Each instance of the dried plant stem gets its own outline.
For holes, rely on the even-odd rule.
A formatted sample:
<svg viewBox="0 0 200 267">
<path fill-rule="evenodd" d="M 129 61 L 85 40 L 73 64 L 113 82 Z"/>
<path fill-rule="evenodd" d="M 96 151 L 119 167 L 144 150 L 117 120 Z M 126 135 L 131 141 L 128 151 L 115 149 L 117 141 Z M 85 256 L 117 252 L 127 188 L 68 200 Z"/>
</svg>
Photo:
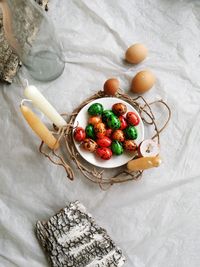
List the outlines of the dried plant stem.
<svg viewBox="0 0 200 267">
<path fill-rule="evenodd" d="M 73 140 L 73 136 L 74 122 L 77 115 L 82 108 L 89 103 L 94 100 L 105 96 L 103 91 L 98 92 L 87 99 L 77 107 L 69 117 L 65 127 L 58 129 L 54 126 L 54 134 L 59 136 L 58 141 L 59 142 L 63 140 L 68 153 L 68 154 L 82 174 L 89 180 L 93 182 L 98 184 L 102 190 L 107 190 L 112 184 L 127 182 L 133 180 L 137 180 L 141 178 L 143 171 L 132 172 L 123 167 L 124 169 L 119 171 L 112 177 L 106 177 L 104 174 L 104 170 L 100 168 L 96 168 L 92 165 L 85 162 L 77 151 L 74 144 Z M 149 103 L 141 96 L 132 99 L 129 95 L 125 94 L 121 91 L 115 96 L 131 104 L 135 108 L 136 108 L 145 124 L 152 127 L 155 133 L 151 138 L 153 139 L 157 138 L 158 145 L 160 142 L 160 134 L 166 127 L 171 117 L 171 111 L 169 107 L 163 100 L 159 100 Z M 62 156 L 61 156 L 53 150 L 48 153 L 42 150 L 44 144 L 42 142 L 39 149 L 41 153 L 47 157 L 52 163 L 63 167 L 67 174 L 69 179 L 74 180 L 74 174 L 71 167 L 66 162 Z M 166 121 L 163 126 L 159 129 L 156 122 L 156 119 L 153 112 L 152 106 L 156 104 L 160 104 L 164 106 L 168 112 L 168 116 Z M 62 116 L 68 116 L 65 112 Z"/>
</svg>

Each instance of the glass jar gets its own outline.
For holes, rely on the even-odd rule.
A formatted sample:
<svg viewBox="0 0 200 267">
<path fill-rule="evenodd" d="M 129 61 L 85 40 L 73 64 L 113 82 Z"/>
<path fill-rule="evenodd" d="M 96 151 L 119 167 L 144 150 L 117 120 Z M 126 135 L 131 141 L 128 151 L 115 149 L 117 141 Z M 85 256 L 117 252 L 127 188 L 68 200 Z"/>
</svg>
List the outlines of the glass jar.
<svg viewBox="0 0 200 267">
<path fill-rule="evenodd" d="M 37 80 L 44 81 L 48 81 L 53 80 L 60 76 L 64 70 L 65 64 L 60 43 L 57 37 L 52 23 L 47 16 L 42 8 L 32 0 L 0 0 L 0 4 L 3 12 L 3 20 L 5 35 L 8 41 L 8 42 L 18 55 L 23 63 L 27 68 L 32 76 Z"/>
</svg>

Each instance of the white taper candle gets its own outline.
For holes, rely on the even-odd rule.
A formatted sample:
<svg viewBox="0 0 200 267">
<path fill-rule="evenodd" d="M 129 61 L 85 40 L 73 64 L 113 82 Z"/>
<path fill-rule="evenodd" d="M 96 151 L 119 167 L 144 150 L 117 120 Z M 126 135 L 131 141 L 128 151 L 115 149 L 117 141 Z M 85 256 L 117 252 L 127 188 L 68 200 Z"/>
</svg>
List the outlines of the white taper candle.
<svg viewBox="0 0 200 267">
<path fill-rule="evenodd" d="M 28 99 L 32 100 L 33 105 L 39 109 L 42 112 L 58 127 L 62 127 L 66 125 L 66 122 L 62 117 L 56 110 L 47 100 L 40 92 L 35 86 L 31 85 L 29 86 L 27 86 L 24 91 L 24 94 Z"/>
</svg>

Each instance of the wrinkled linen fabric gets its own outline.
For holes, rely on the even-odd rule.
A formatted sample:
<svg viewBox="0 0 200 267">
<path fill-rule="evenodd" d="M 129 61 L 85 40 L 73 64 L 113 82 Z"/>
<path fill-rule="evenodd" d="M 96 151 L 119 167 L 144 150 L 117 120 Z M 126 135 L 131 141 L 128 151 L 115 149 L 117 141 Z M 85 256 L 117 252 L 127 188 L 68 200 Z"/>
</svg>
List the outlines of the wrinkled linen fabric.
<svg viewBox="0 0 200 267">
<path fill-rule="evenodd" d="M 45 256 L 35 236 L 35 224 L 37 220 L 46 220 L 71 201 L 80 200 L 94 216 L 97 222 L 108 230 L 109 234 L 122 249 L 127 259 L 125 267 L 199 267 L 200 261 L 200 151 L 200 18 L 200 1 L 190 0 L 145 0 L 137 1 L 103 0 L 99 1 L 65 0 L 51 0 L 49 14 L 55 24 L 56 31 L 62 43 L 66 65 L 64 72 L 58 79 L 50 83 L 42 83 L 32 80 L 27 71 L 22 69 L 12 85 L 1 85 L 0 92 L 0 197 L 0 267 L 44 267 L 49 266 Z M 36 85 L 59 112 L 70 112 L 87 97 L 99 90 L 106 79 L 114 76 L 120 79 L 122 89 L 128 93 L 131 80 L 135 73 L 146 68 L 151 69 L 157 77 L 156 86 L 144 96 L 149 101 L 162 98 L 171 106 L 172 118 L 168 127 L 161 135 L 161 155 L 164 163 L 158 168 L 146 171 L 141 180 L 112 186 L 108 191 L 101 191 L 98 186 L 88 181 L 76 169 L 74 182 L 67 179 L 63 169 L 52 164 L 38 152 L 39 140 L 24 121 L 19 109 L 19 104 L 23 96 L 23 90 L 18 78 L 28 77 L 30 83 Z M 126 47 L 137 42 L 143 42 L 149 49 L 149 56 L 144 62 L 136 66 L 125 64 L 123 60 Z M 166 114 L 163 109 L 158 108 L 157 113 L 160 123 L 164 122 Z M 47 118 L 38 112 L 42 120 L 49 125 Z"/>
</svg>

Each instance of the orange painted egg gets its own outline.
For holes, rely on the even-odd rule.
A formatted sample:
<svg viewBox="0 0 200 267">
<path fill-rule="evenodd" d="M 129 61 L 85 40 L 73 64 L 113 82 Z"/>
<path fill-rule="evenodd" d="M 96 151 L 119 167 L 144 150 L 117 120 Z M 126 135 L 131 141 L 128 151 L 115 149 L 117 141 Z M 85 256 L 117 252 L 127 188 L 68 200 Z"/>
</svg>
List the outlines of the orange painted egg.
<svg viewBox="0 0 200 267">
<path fill-rule="evenodd" d="M 115 130 L 112 135 L 112 139 L 115 140 L 120 141 L 118 142 L 123 142 L 125 140 L 125 136 L 123 131 L 121 130 Z"/>
<path fill-rule="evenodd" d="M 103 138 L 101 137 L 105 136 L 106 132 L 106 127 L 104 123 L 100 122 L 94 125 L 94 130 L 97 138 Z"/>
<path fill-rule="evenodd" d="M 93 140 L 89 138 L 87 138 L 83 141 L 82 146 L 82 147 L 86 150 L 90 152 L 94 152 L 97 148 L 98 147 L 96 142 Z"/>
<path fill-rule="evenodd" d="M 123 115 L 127 112 L 127 108 L 125 104 L 121 103 L 115 103 L 112 107 L 112 111 L 118 116 Z"/>
<path fill-rule="evenodd" d="M 88 122 L 89 124 L 94 125 L 100 122 L 102 122 L 101 117 L 97 116 L 91 116 L 90 118 L 89 116 Z"/>
<path fill-rule="evenodd" d="M 136 151 L 137 150 L 137 146 L 135 142 L 133 141 L 135 140 L 125 140 L 123 144 L 125 150 L 128 151 L 133 152 L 131 151 Z"/>
</svg>

